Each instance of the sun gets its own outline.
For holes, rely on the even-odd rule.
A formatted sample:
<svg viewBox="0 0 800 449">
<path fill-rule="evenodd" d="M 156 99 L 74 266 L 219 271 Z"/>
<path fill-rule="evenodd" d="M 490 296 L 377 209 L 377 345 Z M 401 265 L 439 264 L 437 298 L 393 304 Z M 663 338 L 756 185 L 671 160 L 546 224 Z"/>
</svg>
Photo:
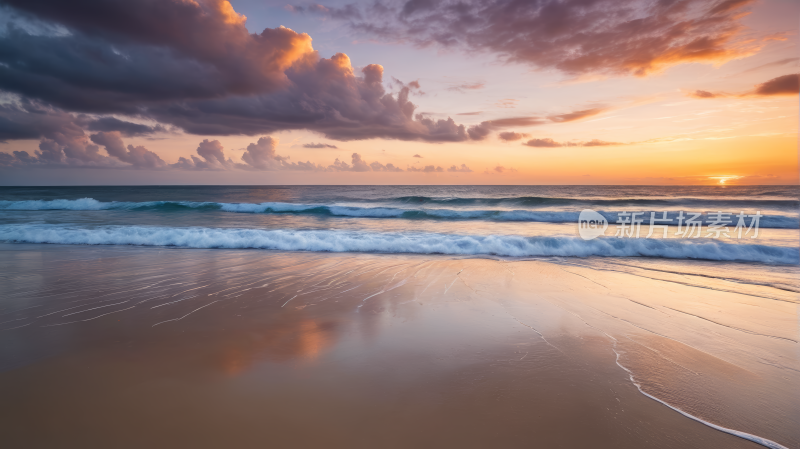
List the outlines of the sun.
<svg viewBox="0 0 800 449">
<path fill-rule="evenodd" d="M 726 185 L 727 180 L 728 181 L 735 180 L 742 178 L 744 176 L 732 175 L 728 175 L 724 176 L 709 176 L 708 179 L 713 180 L 717 180 L 719 185 Z"/>
</svg>

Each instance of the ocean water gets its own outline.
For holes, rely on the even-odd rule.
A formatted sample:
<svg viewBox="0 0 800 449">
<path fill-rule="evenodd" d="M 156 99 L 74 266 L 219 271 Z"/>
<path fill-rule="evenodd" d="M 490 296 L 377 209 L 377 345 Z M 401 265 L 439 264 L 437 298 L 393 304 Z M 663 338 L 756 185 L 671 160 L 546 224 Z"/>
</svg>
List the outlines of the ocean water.
<svg viewBox="0 0 800 449">
<path fill-rule="evenodd" d="M 302 251 L 438 254 L 460 256 L 526 258 L 554 258 L 566 263 L 629 267 L 631 259 L 659 271 L 697 272 L 697 264 L 687 266 L 679 261 L 727 262 L 719 277 L 800 291 L 796 278 L 800 241 L 798 231 L 799 192 L 795 186 L 692 186 L 688 187 L 638 186 L 149 186 L 137 187 L 0 187 L 0 242 L 94 245 L 130 245 L 159 247 L 214 248 Z M 674 225 L 665 233 L 658 229 L 647 239 L 650 212 L 674 218 L 680 212 L 702 214 L 703 231 L 698 238 L 676 238 Z M 582 209 L 592 209 L 604 215 L 611 222 L 605 236 L 587 242 L 579 237 L 577 219 Z M 644 212 L 645 222 L 638 237 L 614 237 L 619 212 Z M 736 213 L 762 214 L 756 239 L 753 232 L 739 239 L 733 231 Z M 730 237 L 709 238 L 707 231 L 711 212 L 731 213 Z M 720 271 L 720 263 L 711 263 L 715 271 Z"/>
<path fill-rule="evenodd" d="M 235 186 L 153 186 L 145 187 L 0 187 L 0 239 L 8 242 L 164 246 L 207 248 L 252 248 L 296 251 L 373 252 L 500 256 L 509 257 L 639 257 L 755 262 L 771 264 L 796 264 L 798 260 L 798 193 L 795 187 L 711 187 L 461 186 Z M 645 239 L 650 212 L 674 218 L 681 211 L 702 213 L 700 219 L 706 227 L 713 217 L 707 214 L 719 211 L 731 214 L 734 227 L 737 213 L 761 214 L 758 236 L 707 238 L 676 238 L 674 226 L 664 239 L 662 230 Z M 587 242 L 578 237 L 577 218 L 582 209 L 592 209 L 604 215 L 611 224 L 604 237 Z M 645 222 L 638 238 L 614 238 L 615 224 L 619 212 L 644 212 Z"/>
</svg>

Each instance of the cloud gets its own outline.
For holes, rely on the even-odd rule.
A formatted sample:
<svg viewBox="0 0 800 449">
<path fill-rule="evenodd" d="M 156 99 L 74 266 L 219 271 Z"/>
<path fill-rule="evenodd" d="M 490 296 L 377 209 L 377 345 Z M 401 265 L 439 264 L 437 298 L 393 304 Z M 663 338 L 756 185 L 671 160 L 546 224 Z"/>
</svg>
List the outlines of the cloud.
<svg viewBox="0 0 800 449">
<path fill-rule="evenodd" d="M 498 119 L 494 120 L 484 121 L 477 125 L 470 127 L 467 132 L 470 137 L 474 140 L 482 140 L 492 132 L 499 129 L 511 127 L 534 126 L 547 123 L 547 121 L 539 117 L 512 117 L 510 118 Z"/>
<path fill-rule="evenodd" d="M 477 112 L 472 112 L 458 113 L 454 115 L 469 116 L 479 115 L 483 113 L 482 111 L 475 111 Z"/>
<path fill-rule="evenodd" d="M 612 146 L 629 145 L 626 143 L 613 142 L 598 140 L 600 139 L 593 139 L 589 141 L 581 142 L 557 142 L 550 138 L 543 138 L 541 139 L 535 138 L 523 143 L 523 145 L 539 148 L 573 147 L 585 147 L 608 146 Z"/>
<path fill-rule="evenodd" d="M 86 123 L 86 129 L 90 131 L 97 131 L 106 132 L 117 131 L 122 135 L 128 137 L 148 135 L 168 131 L 164 126 L 158 124 L 151 126 L 120 120 L 114 117 L 102 117 Z"/>
<path fill-rule="evenodd" d="M 421 168 L 415 167 L 412 166 L 407 168 L 407 171 L 411 172 L 434 173 L 444 172 L 444 169 L 440 166 L 428 165 Z"/>
<path fill-rule="evenodd" d="M 333 171 L 344 171 L 365 172 L 369 171 L 390 172 L 399 172 L 404 171 L 391 163 L 384 165 L 378 162 L 366 163 L 358 153 L 353 153 L 351 156 L 351 164 L 341 161 L 337 158 L 333 164 L 328 167 L 328 170 Z"/>
<path fill-rule="evenodd" d="M 150 169 L 159 169 L 166 168 L 167 164 L 155 153 L 142 146 L 134 146 L 129 144 L 126 148 L 122 140 L 120 131 L 106 131 L 90 135 L 92 142 L 104 146 L 107 153 L 123 162 L 130 164 L 133 168 Z"/>
<path fill-rule="evenodd" d="M 320 132 L 328 138 L 341 141 L 378 138 L 440 142 L 467 141 L 466 129 L 449 118 L 435 120 L 415 113 L 416 105 L 409 101 L 409 92 L 420 87 L 416 80 L 404 86 L 395 96 L 383 89 L 383 67 L 371 63 L 356 72 L 346 54 L 338 53 L 330 58 L 321 58 L 311 45 L 310 36 L 282 27 L 250 33 L 245 26 L 246 18 L 235 12 L 229 2 L 222 0 L 77 0 L 68 7 L 59 0 L 44 0 L 34 3 L 18 0 L 3 0 L 12 23 L 0 36 L 0 90 L 70 113 L 128 115 L 172 126 L 196 135 L 262 135 L 284 130 L 305 129 Z M 151 131 L 128 124 L 107 120 L 92 124 L 94 131 L 120 131 L 124 136 Z M 1 138 L 29 138 L 43 131 L 20 129 L 0 119 Z M 13 24 L 34 20 L 62 33 L 33 33 Z M 319 7 L 314 11 L 333 15 L 332 10 Z"/>
<path fill-rule="evenodd" d="M 191 154 L 189 159 L 180 157 L 177 163 L 171 164 L 171 168 L 186 170 L 229 170 L 235 168 L 235 163 L 229 158 L 225 159 L 224 148 L 218 140 L 212 140 L 204 139 L 198 146 L 196 150 L 199 157 Z"/>
<path fill-rule="evenodd" d="M 741 72 L 742 74 L 757 71 L 765 68 L 776 67 L 792 64 L 797 65 L 798 62 L 800 62 L 800 58 L 796 57 L 790 58 L 785 58 L 761 65 L 755 67 Z"/>
<path fill-rule="evenodd" d="M 346 21 L 355 32 L 382 41 L 408 43 L 420 47 L 436 46 L 447 49 L 460 49 L 467 53 L 486 52 L 495 54 L 504 61 L 528 64 L 539 68 L 556 69 L 570 75 L 594 74 L 647 76 L 675 65 L 696 62 L 717 64 L 754 54 L 771 36 L 755 37 L 745 31 L 742 19 L 754 0 L 667 0 L 648 2 L 637 0 L 545 0 L 526 2 L 511 0 L 412 0 L 405 2 L 382 2 L 362 7 L 354 7 L 346 14 L 330 6 L 328 16 Z"/>
<path fill-rule="evenodd" d="M 515 173 L 518 171 L 517 170 L 513 168 L 509 168 L 502 166 L 499 165 L 495 167 L 490 171 L 488 169 L 484 171 L 484 174 L 496 174 L 511 173 Z"/>
<path fill-rule="evenodd" d="M 708 91 L 700 90 L 695 90 L 695 91 L 687 93 L 687 97 L 688 96 L 695 98 L 702 99 L 715 98 L 723 96 L 727 96 L 728 95 L 720 92 L 714 93 Z"/>
<path fill-rule="evenodd" d="M 525 133 L 507 132 L 501 132 L 497 135 L 500 139 L 507 142 L 521 140 L 529 135 Z"/>
<path fill-rule="evenodd" d="M 798 74 L 791 74 L 778 77 L 758 85 L 752 95 L 761 96 L 786 95 L 796 95 L 800 90 L 800 79 Z"/>
<path fill-rule="evenodd" d="M 401 172 L 404 171 L 400 168 L 395 166 L 391 163 L 384 165 L 376 161 L 370 164 L 371 169 L 374 171 L 397 172 Z"/>
<path fill-rule="evenodd" d="M 548 116 L 548 120 L 549 119 L 554 122 L 568 122 L 580 120 L 600 114 L 607 111 L 609 108 L 599 107 L 588 109 L 570 112 L 570 113 L 555 115 Z"/>
<path fill-rule="evenodd" d="M 424 157 L 418 154 L 416 154 L 411 157 L 416 158 L 422 158 Z"/>
<path fill-rule="evenodd" d="M 448 90 L 457 92 L 462 93 L 469 90 L 477 90 L 485 88 L 485 83 L 481 82 L 476 83 L 464 83 L 452 86 L 447 89 Z"/>
<path fill-rule="evenodd" d="M 538 139 L 534 138 L 524 143 L 524 145 L 534 147 L 549 148 L 556 147 L 560 147 L 564 145 L 557 142 L 550 138 Z"/>
<path fill-rule="evenodd" d="M 586 147 L 607 146 L 615 146 L 626 145 L 625 143 L 615 142 L 604 141 L 597 139 L 593 139 L 586 142 L 581 143 L 580 146 Z"/>
<path fill-rule="evenodd" d="M 464 164 L 460 164 L 462 165 L 459 167 L 455 166 L 457 165 L 452 165 L 451 167 L 447 169 L 447 173 L 448 172 L 470 173 L 474 171 L 472 170 Z"/>
<path fill-rule="evenodd" d="M 761 97 L 768 96 L 797 95 L 800 91 L 800 74 L 790 74 L 777 77 L 756 85 L 755 89 L 742 93 L 734 95 L 723 92 L 712 92 L 701 90 L 697 90 L 686 93 L 687 96 L 699 99 L 707 99 L 731 97 Z"/>
<path fill-rule="evenodd" d="M 501 99 L 501 100 L 496 101 L 495 106 L 499 108 L 516 108 L 518 101 L 519 100 L 513 99 Z"/>
<path fill-rule="evenodd" d="M 338 149 L 339 148 L 335 145 L 323 143 L 308 143 L 301 145 L 305 148 L 317 149 L 324 148 Z"/>
</svg>

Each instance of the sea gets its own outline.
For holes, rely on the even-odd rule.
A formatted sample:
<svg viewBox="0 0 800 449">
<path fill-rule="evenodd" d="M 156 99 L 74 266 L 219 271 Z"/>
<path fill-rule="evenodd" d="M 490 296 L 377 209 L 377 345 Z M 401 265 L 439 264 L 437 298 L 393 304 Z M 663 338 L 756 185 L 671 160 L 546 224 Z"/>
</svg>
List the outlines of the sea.
<svg viewBox="0 0 800 449">
<path fill-rule="evenodd" d="M 800 260 L 800 195 L 796 186 L 723 186 L 103 186 L 81 187 L 0 187 L 0 242 L 75 245 L 131 245 L 149 247 L 217 248 L 289 251 L 430 254 L 466 257 L 541 258 L 613 269 L 634 265 L 658 271 L 697 273 L 711 271 L 715 277 L 800 292 L 797 267 Z M 578 227 L 580 212 L 587 209 L 598 212 L 610 222 L 604 236 L 589 240 L 580 237 Z M 695 216 L 701 227 L 691 234 L 677 224 L 680 212 L 686 217 Z M 636 213 L 641 225 L 620 230 L 618 223 L 626 213 Z M 650 220 L 665 217 L 673 221 L 666 231 L 657 227 L 650 233 Z M 723 223 L 718 234 L 709 228 L 722 212 Z M 735 230 L 739 214 L 743 215 L 746 228 Z M 699 264 L 686 264 L 681 261 L 706 261 Z"/>
<path fill-rule="evenodd" d="M 440 366 L 454 366 L 475 355 L 452 356 L 453 348 L 471 348 L 492 374 L 502 353 L 524 375 L 549 367 L 561 377 L 577 366 L 583 374 L 603 371 L 584 367 L 594 343 L 604 363 L 616 360 L 607 377 L 632 383 L 643 395 L 713 429 L 772 448 L 797 447 L 797 401 L 788 393 L 797 387 L 797 305 L 800 301 L 800 199 L 797 186 L 95 186 L 91 187 L 0 187 L 0 332 L 0 379 L 23 368 L 60 378 L 48 362 L 108 345 L 78 377 L 92 376 L 96 367 L 117 366 L 115 354 L 139 361 L 128 348 L 154 341 L 142 355 L 179 347 L 181 356 L 151 356 L 134 367 L 184 360 L 223 360 L 221 371 L 263 389 L 284 387 L 271 376 L 300 359 L 338 392 L 339 383 L 326 381 L 331 373 L 346 372 L 345 380 L 376 366 L 391 366 L 404 376 L 375 375 L 365 383 L 382 381 L 379 391 L 390 391 Z M 587 210 L 607 222 L 601 236 L 583 236 L 578 221 Z M 609 420 L 623 419 L 634 402 L 611 397 L 602 404 Z M 399 356 L 377 364 L 373 354 L 432 354 L 429 362 L 413 366 Z M 658 440 L 663 447 L 688 447 L 677 430 Z M 540 373 L 528 387 L 573 389 L 573 380 L 542 387 Z M 623 392 L 626 384 L 611 383 L 595 391 Z M 520 406 L 539 408 L 538 400 L 520 400 Z M 639 417 L 619 428 L 641 428 Z M 693 217 L 692 235 L 682 217 Z M 86 393 L 95 402 L 107 395 Z M 35 381 L 23 391 L 39 391 Z M 185 334 L 192 344 L 178 345 Z M 216 384 L 194 391 L 199 396 Z M 459 392 L 477 391 L 477 383 Z M 638 442 L 636 432 L 624 437 Z"/>
<path fill-rule="evenodd" d="M 328 186 L 107 186 L 99 187 L 0 187 L 0 240 L 10 242 L 107 245 L 168 246 L 196 248 L 247 248 L 267 250 L 402 253 L 514 257 L 637 257 L 729 261 L 775 264 L 798 264 L 798 188 L 794 186 Z M 603 237 L 587 241 L 579 237 L 577 224 L 581 210 L 595 210 L 611 224 Z M 700 213 L 701 229 L 690 237 L 676 235 L 679 212 Z M 637 232 L 614 236 L 621 213 L 639 213 L 636 218 L 643 221 Z M 647 236 L 652 212 L 657 220 L 665 215 L 673 224 L 667 233 L 659 229 Z M 715 235 L 708 227 L 722 211 L 724 231 Z M 737 214 L 745 214 L 746 235 L 736 232 Z M 761 214 L 754 226 L 752 215 Z"/>
</svg>

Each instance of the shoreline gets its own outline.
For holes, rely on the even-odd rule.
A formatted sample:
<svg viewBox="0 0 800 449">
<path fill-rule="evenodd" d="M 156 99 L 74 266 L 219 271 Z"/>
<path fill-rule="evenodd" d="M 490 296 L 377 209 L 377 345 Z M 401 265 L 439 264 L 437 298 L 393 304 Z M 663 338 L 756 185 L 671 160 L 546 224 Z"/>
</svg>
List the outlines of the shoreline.
<svg viewBox="0 0 800 449">
<path fill-rule="evenodd" d="M 196 249 L 175 252 L 158 248 L 65 246 L 23 244 L 0 251 L 7 287 L 0 321 L 30 326 L 5 332 L 0 388 L 10 400 L 0 408 L 0 417 L 20 430 L 34 431 L 38 423 L 70 434 L 75 445 L 87 437 L 84 419 L 105 420 L 96 410 L 146 423 L 142 443 L 159 433 L 207 448 L 236 432 L 247 441 L 290 442 L 289 430 L 306 421 L 335 441 L 334 446 L 391 445 L 382 435 L 407 432 L 399 448 L 427 435 L 477 448 L 506 431 L 508 448 L 539 441 L 566 441 L 603 447 L 746 446 L 753 443 L 688 420 L 644 395 L 711 423 L 777 441 L 791 448 L 799 439 L 790 422 L 796 407 L 779 393 L 800 385 L 800 377 L 759 362 L 759 356 L 790 368 L 797 364 L 796 343 L 764 337 L 766 333 L 797 340 L 797 305 L 761 297 L 552 262 L 442 256 L 264 252 Z M 169 432 L 147 417 L 148 401 L 168 401 L 191 417 Z M 256 424 L 238 424 L 210 409 L 200 412 L 189 405 L 200 396 L 246 421 L 247 411 L 274 417 L 271 437 Z M 587 415 L 585 434 L 570 435 L 562 418 Z M 743 381 L 770 398 L 771 412 L 749 391 L 731 395 Z M 354 420 L 366 420 L 384 431 L 368 432 L 360 444 Z M 64 413 L 81 396 L 87 403 L 84 417 Z M 424 432 L 431 418 L 445 429 L 458 426 L 464 431 Z M 187 435 L 189 422 L 209 427 L 195 438 Z M 230 403 L 225 399 L 230 388 L 249 393 Z M 124 424 L 106 423 L 112 427 L 107 437 L 126 433 Z M 308 410 L 337 410 L 343 416 L 318 415 Z M 716 303 L 726 304 L 726 313 L 711 312 Z M 160 389 L 164 381 L 185 393 Z M 408 414 L 411 409 L 428 416 L 428 421 Z M 289 407 L 288 416 L 275 415 L 282 406 Z M 292 409 L 295 400 L 305 405 L 304 411 Z M 43 432 L 41 443 L 59 433 Z M 609 345 L 607 336 L 619 340 L 619 347 Z M 633 384 L 621 367 L 635 374 Z M 748 293 L 767 288 L 748 285 Z M 41 403 L 53 409 L 41 415 Z M 70 392 L 53 386 L 74 385 Z"/>
</svg>

